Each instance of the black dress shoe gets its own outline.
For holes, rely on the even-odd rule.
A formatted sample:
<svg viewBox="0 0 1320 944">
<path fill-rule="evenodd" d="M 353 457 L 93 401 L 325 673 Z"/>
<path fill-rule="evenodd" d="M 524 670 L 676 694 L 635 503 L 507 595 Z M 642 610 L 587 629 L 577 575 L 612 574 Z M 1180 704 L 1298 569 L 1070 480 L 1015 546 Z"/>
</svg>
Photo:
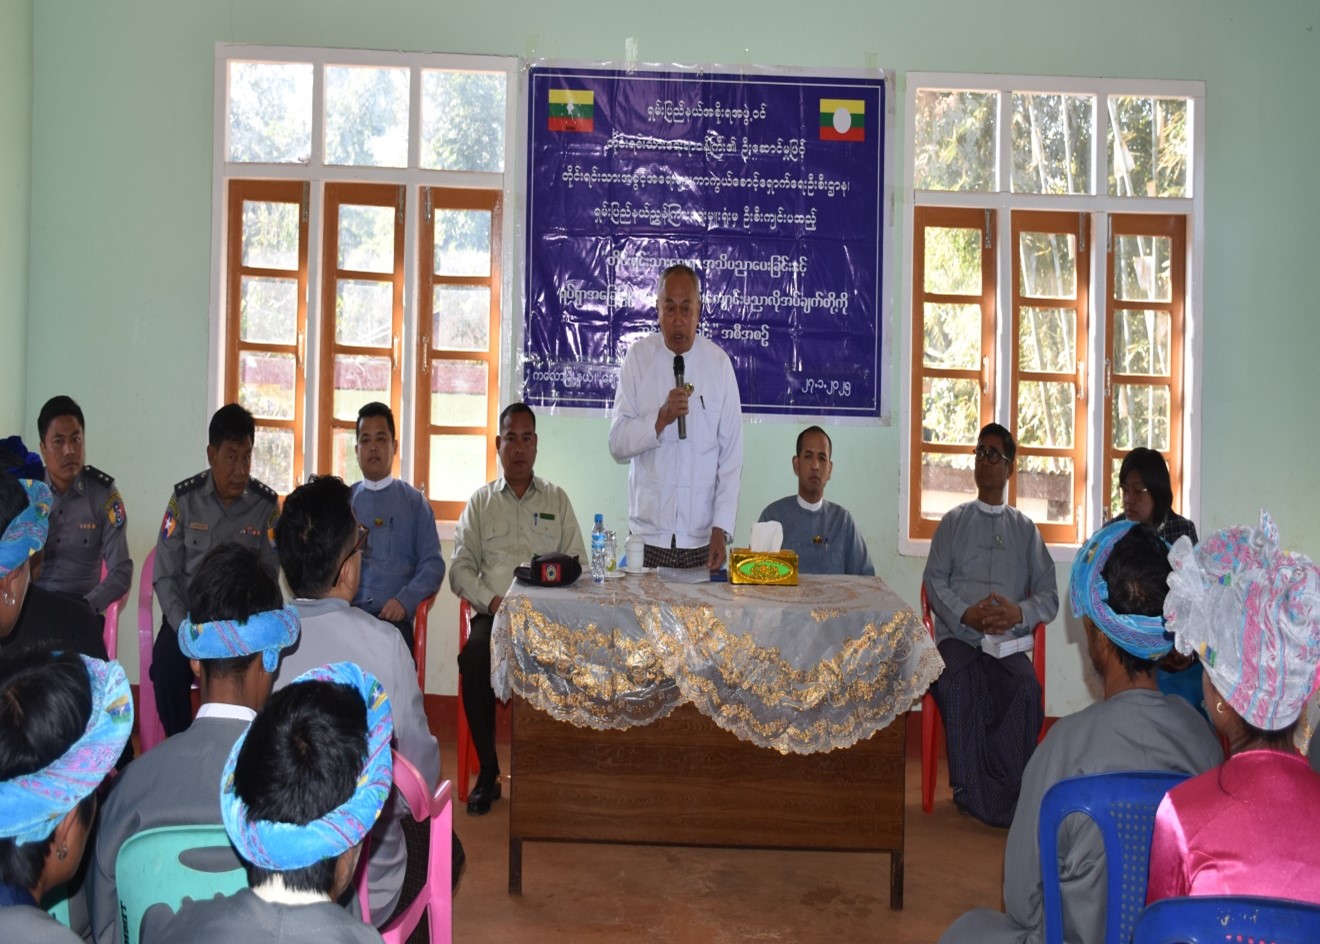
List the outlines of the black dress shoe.
<svg viewBox="0 0 1320 944">
<path fill-rule="evenodd" d="M 490 783 L 483 783 L 479 779 L 477 784 L 469 795 L 467 803 L 467 814 L 472 815 L 484 815 L 489 812 L 493 801 L 500 799 L 502 793 L 500 781 L 497 779 Z"/>
</svg>

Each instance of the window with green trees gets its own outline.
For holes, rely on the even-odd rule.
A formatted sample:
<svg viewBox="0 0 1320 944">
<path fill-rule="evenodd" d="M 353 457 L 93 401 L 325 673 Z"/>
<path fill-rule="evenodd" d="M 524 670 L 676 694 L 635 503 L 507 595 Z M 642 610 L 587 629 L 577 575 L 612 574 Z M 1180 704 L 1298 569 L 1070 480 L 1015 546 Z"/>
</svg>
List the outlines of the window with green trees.
<svg viewBox="0 0 1320 944">
<path fill-rule="evenodd" d="M 441 518 L 455 519 L 469 493 L 492 477 L 500 372 L 501 285 L 509 268 L 502 234 L 508 223 L 511 92 L 516 80 L 516 61 L 508 58 L 275 47 L 222 46 L 217 49 L 216 147 L 217 273 L 213 316 L 220 336 L 217 399 L 239 401 L 254 413 L 258 426 L 253 473 L 284 495 L 309 473 L 334 473 L 352 481 L 361 476 L 353 455 L 355 412 L 365 401 L 380 400 L 393 406 L 401 448 L 396 470 L 425 490 Z"/>
<path fill-rule="evenodd" d="M 1117 468 L 1128 451 L 1142 445 L 1160 450 L 1169 462 L 1177 506 L 1187 500 L 1196 439 L 1186 418 L 1193 405 L 1185 381 L 1194 316 L 1192 297 L 1201 203 L 1196 123 L 1205 94 L 1200 83 L 1144 82 L 1096 79 L 913 74 L 909 75 L 905 220 L 910 236 L 906 286 L 907 395 L 904 399 L 907 499 L 901 516 L 905 541 L 927 540 L 948 508 L 975 497 L 972 455 L 978 429 L 993 419 L 1013 431 L 1019 447 L 1008 500 L 1036 521 L 1048 543 L 1076 544 L 1116 511 Z"/>
</svg>

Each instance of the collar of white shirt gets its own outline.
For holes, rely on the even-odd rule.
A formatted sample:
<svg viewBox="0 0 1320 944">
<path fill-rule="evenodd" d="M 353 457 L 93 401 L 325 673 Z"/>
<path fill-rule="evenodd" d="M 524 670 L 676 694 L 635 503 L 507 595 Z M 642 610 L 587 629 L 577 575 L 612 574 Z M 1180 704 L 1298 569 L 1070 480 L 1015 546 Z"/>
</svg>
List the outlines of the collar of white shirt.
<svg viewBox="0 0 1320 944">
<path fill-rule="evenodd" d="M 984 512 L 991 515 L 999 515 L 1003 513 L 1007 506 L 1006 501 L 997 505 L 991 505 L 980 500 L 974 500 L 977 507 Z"/>
<path fill-rule="evenodd" d="M 269 880 L 253 888 L 253 893 L 258 897 L 273 904 L 298 905 L 305 905 L 330 901 L 329 896 L 323 893 L 296 890 L 288 888 L 285 884 L 281 875 L 277 873 L 271 876 Z"/>
<path fill-rule="evenodd" d="M 805 510 L 811 512 L 817 512 L 821 510 L 824 501 L 823 497 L 818 501 L 814 503 L 810 503 L 805 500 L 798 494 L 797 501 L 800 507 Z"/>
<path fill-rule="evenodd" d="M 371 491 L 378 491 L 383 490 L 393 483 L 394 479 L 392 475 L 388 475 L 378 481 L 374 481 L 363 479 L 361 483 L 366 490 Z"/>
<path fill-rule="evenodd" d="M 248 707 L 225 703 L 213 702 L 207 702 L 200 706 L 196 716 L 198 720 L 205 718 L 217 718 L 243 721 L 249 723 L 255 718 L 256 712 Z"/>
</svg>

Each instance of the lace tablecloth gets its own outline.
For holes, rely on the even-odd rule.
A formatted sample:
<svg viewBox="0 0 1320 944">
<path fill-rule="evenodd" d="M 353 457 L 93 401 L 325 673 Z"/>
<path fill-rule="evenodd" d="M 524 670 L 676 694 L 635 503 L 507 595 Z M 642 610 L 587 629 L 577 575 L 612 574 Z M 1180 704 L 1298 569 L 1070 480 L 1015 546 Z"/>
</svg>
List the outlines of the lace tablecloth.
<svg viewBox="0 0 1320 944">
<path fill-rule="evenodd" d="M 492 685 L 502 700 L 514 693 L 558 720 L 596 729 L 622 729 L 649 723 L 688 701 L 724 729 L 749 742 L 785 753 L 812 753 L 848 747 L 885 727 L 922 695 L 943 669 L 943 662 L 916 614 L 877 577 L 803 576 L 798 587 L 740 586 L 722 583 L 677 584 L 650 573 L 595 585 L 585 577 L 569 588 L 542 588 L 514 583 L 494 621 L 492 636 Z"/>
</svg>

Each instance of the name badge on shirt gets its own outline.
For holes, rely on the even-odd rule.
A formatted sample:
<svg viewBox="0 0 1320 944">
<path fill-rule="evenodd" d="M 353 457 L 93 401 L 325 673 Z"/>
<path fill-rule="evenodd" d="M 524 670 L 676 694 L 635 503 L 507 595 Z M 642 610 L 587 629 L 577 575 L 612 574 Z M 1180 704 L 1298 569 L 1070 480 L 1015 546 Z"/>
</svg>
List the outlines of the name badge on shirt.
<svg viewBox="0 0 1320 944">
<path fill-rule="evenodd" d="M 194 521 L 189 523 L 189 529 L 200 531 L 209 531 L 209 526 L 204 522 L 198 522 Z"/>
</svg>

